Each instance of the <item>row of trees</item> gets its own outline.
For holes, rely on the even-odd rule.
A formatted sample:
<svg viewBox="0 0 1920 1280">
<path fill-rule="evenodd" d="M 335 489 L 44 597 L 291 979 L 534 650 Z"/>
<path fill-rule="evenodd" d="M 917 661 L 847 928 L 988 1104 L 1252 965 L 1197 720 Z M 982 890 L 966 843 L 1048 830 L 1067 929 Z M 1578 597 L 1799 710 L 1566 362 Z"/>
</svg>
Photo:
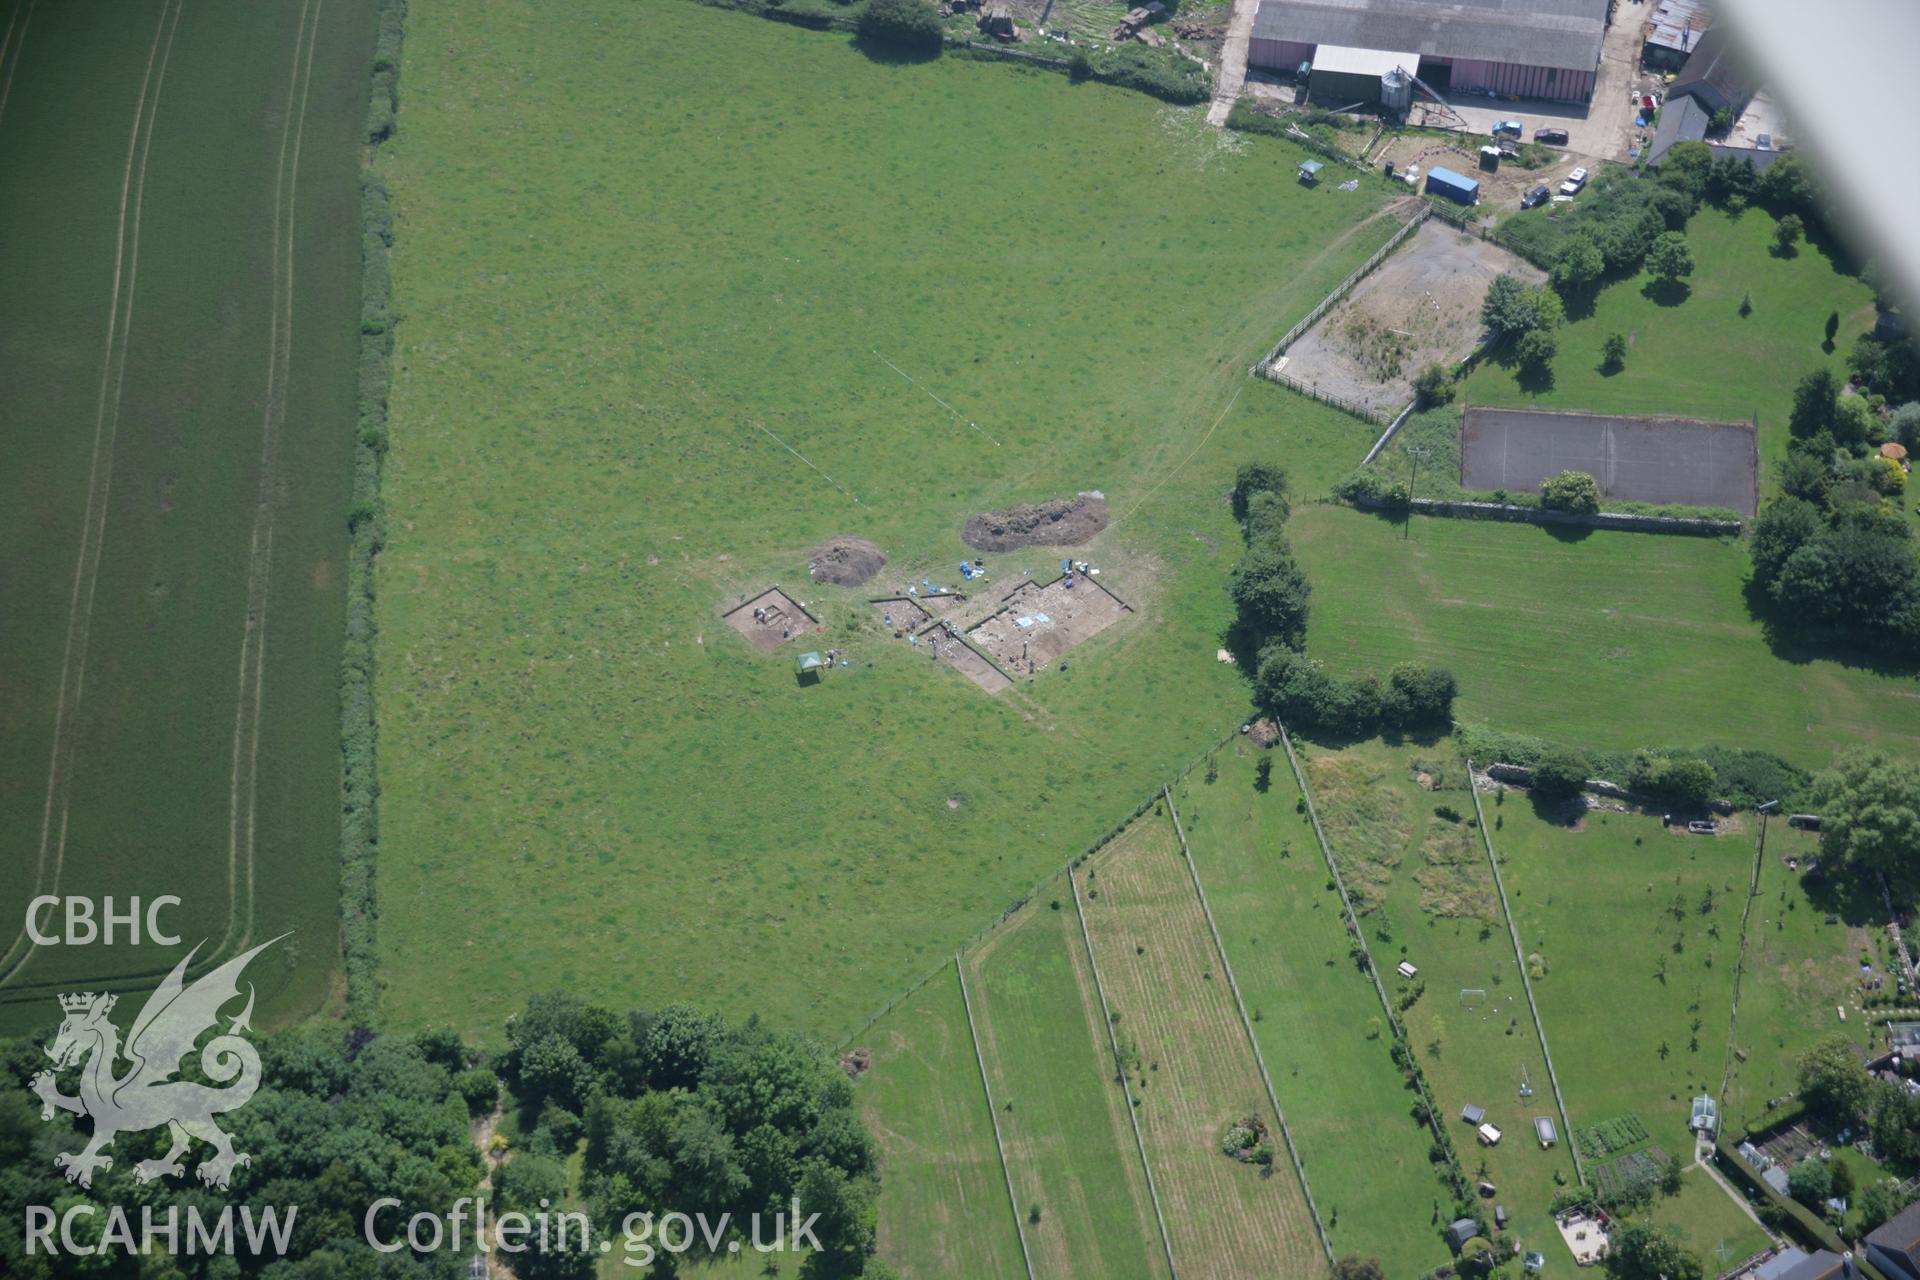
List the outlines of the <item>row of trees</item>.
<svg viewBox="0 0 1920 1280">
<path fill-rule="evenodd" d="M 1337 676 L 1303 653 L 1312 589 L 1294 554 L 1284 528 L 1291 511 L 1285 470 L 1268 463 L 1248 463 L 1238 470 L 1232 497 L 1235 514 L 1241 519 L 1246 550 L 1229 575 L 1228 590 L 1236 609 L 1235 634 L 1240 646 L 1257 654 L 1253 677 L 1256 702 L 1288 723 L 1332 732 L 1362 734 L 1379 729 L 1446 728 L 1457 686 L 1452 673 L 1415 662 L 1394 666 L 1384 683 L 1370 675 L 1351 680 Z"/>
</svg>

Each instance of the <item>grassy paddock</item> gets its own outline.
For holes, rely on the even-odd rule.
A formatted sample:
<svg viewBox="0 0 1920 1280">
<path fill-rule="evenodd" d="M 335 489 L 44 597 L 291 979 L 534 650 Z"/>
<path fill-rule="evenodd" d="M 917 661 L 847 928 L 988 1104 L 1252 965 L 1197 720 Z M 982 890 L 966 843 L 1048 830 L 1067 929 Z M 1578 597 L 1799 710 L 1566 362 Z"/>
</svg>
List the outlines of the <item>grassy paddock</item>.
<svg viewBox="0 0 1920 1280">
<path fill-rule="evenodd" d="M 1429 1131 L 1411 1114 L 1415 1098 L 1390 1058 L 1390 1036 L 1372 983 L 1350 962 L 1341 908 L 1304 814 L 1295 810 L 1300 793 L 1278 748 L 1264 755 L 1238 741 L 1218 755 L 1218 779 L 1208 784 L 1203 771 L 1190 774 L 1175 794 L 1192 853 L 1279 1097 L 1337 1252 L 1379 1256 L 1389 1276 L 1420 1276 L 1447 1259 L 1429 1207 L 1451 1197 L 1428 1159 Z M 1255 768 L 1262 758 L 1273 765 L 1268 789 L 1257 789 Z"/>
<path fill-rule="evenodd" d="M 1482 364 L 1463 391 L 1474 404 L 1577 409 L 1601 413 L 1678 415 L 1740 420 L 1759 416 L 1763 461 L 1783 453 L 1792 386 L 1802 375 L 1824 363 L 1845 377 L 1844 360 L 1853 337 L 1873 325 L 1871 290 L 1857 277 L 1844 273 L 1825 246 L 1804 242 L 1790 259 L 1772 253 L 1773 220 L 1757 209 L 1737 217 L 1703 206 L 1685 230 L 1698 265 L 1681 301 L 1674 303 L 1654 288 L 1645 272 L 1602 288 L 1589 307 L 1572 307 L 1547 386 L 1528 382 L 1505 356 Z M 1630 350 L 1620 371 L 1603 372 L 1602 344 L 1612 332 L 1627 337 Z M 1837 350 L 1823 351 L 1825 321 L 1835 309 L 1842 320 Z M 1743 294 L 1751 294 L 1752 314 L 1738 315 Z"/>
<path fill-rule="evenodd" d="M 1047 1275 L 1096 1274 L 1105 1277 L 1160 1277 L 1167 1274 L 1164 1250 L 1129 1118 L 1125 1093 L 1117 1083 L 1092 972 L 1064 876 L 1041 890 L 1020 915 L 963 956 L 988 1073 L 1001 1108 L 1000 1125 L 1036 1272 Z"/>
<path fill-rule="evenodd" d="M 1768 826 L 1767 847 L 1747 934 L 1747 954 L 1733 1042 L 1737 1049 L 1722 1112 L 1730 1136 L 1767 1124 L 1767 1101 L 1783 1098 L 1798 1088 L 1796 1065 L 1799 1054 L 1825 1034 L 1842 1033 L 1864 1049 L 1873 1047 L 1872 1022 L 1859 1007 L 1859 957 L 1869 954 L 1878 972 L 1889 972 L 1881 959 L 1884 909 L 1875 890 L 1859 888 L 1839 878 L 1808 879 L 1786 863 L 1791 857 L 1803 868 L 1818 851 L 1818 838 L 1773 820 Z"/>
<path fill-rule="evenodd" d="M 1755 851 L 1751 829 L 1712 839 L 1672 833 L 1655 816 L 1603 811 L 1586 814 L 1578 830 L 1568 829 L 1557 812 L 1542 814 L 1516 793 L 1487 809 L 1515 923 L 1527 955 L 1541 958 L 1533 982 L 1573 1125 L 1582 1129 L 1631 1111 L 1666 1152 L 1688 1158 L 1690 1101 L 1699 1092 L 1717 1093 L 1721 1077 L 1741 914 Z"/>
<path fill-rule="evenodd" d="M 879 1255 L 907 1276 L 932 1280 L 962 1274 L 989 1280 L 1018 1280 L 1025 1271 L 959 985 L 949 969 L 901 1003 L 863 1035 L 863 1045 L 873 1050 L 872 1066 L 859 1083 L 859 1109 L 881 1152 Z"/>
<path fill-rule="evenodd" d="M 1196 1274 L 1274 1274 L 1309 1277 L 1324 1273 L 1324 1254 L 1274 1115 L 1168 817 L 1149 813 L 1079 870 L 1082 905 L 1145 1143 L 1166 1217 L 1176 1266 Z M 1268 1129 L 1276 1154 L 1268 1172 L 1225 1156 L 1219 1144 L 1229 1127 L 1247 1117 L 1258 1118 Z"/>
<path fill-rule="evenodd" d="M 1296 742 L 1330 846 L 1363 913 L 1360 922 L 1391 999 L 1412 1001 L 1401 1017 L 1469 1179 L 1493 1181 L 1522 1239 L 1551 1228 L 1543 1218 L 1555 1192 L 1574 1183 L 1574 1166 L 1564 1144 L 1543 1152 L 1532 1137 L 1532 1117 L 1548 1115 L 1560 1126 L 1545 1066 L 1478 833 L 1464 824 L 1473 815 L 1463 767 L 1444 746 L 1390 745 L 1377 740 L 1333 750 Z M 1484 1147 L 1460 1114 L 1467 1104 L 1480 1105 L 1504 1136 L 1496 1147 Z M 1412 983 L 1392 971 L 1404 959 L 1420 970 Z M 1523 1069 L 1535 1092 L 1531 1098 L 1518 1097 Z M 1463 815 L 1456 823 L 1433 813 L 1442 806 Z M 1416 774 L 1425 771 L 1438 787 L 1424 790 Z"/>
<path fill-rule="evenodd" d="M 371 51 L 371 0 L 329 5 L 304 55 L 300 7 L 213 2 L 183 6 L 163 24 L 160 3 L 40 5 L 22 22 L 23 39 L 0 127 L 0 363 L 9 371 L 8 414 L 0 432 L 0 666 L 10 674 L 0 703 L 0 872 L 63 894 L 124 899 L 174 893 L 183 900 L 167 924 L 204 955 L 245 938 L 293 934 L 248 970 L 259 994 L 258 1017 L 274 1023 L 314 1011 L 334 996 L 339 971 L 336 838 L 340 820 L 336 685 L 343 617 L 342 575 L 354 418 L 359 246 L 356 179 Z M 0 1031 L 54 1021 L 52 992 L 123 985 L 170 965 L 177 952 L 117 946 L 36 951 L 0 993 Z M 255 676 L 237 680 L 249 610 L 265 425 L 283 397 L 270 476 L 271 563 L 254 605 Z M 271 358 L 276 314 L 292 324 L 278 366 Z M 59 760 L 48 827 L 49 760 Z"/>
<path fill-rule="evenodd" d="M 1245 379 L 1251 361 L 1390 234 L 1379 193 L 1300 189 L 1294 147 L 1207 130 L 1201 112 L 1009 65 L 875 62 L 842 37 L 673 2 L 460 7 L 422 0 L 409 13 L 404 127 L 381 152 L 398 216 L 393 444 L 383 479 L 389 539 L 378 565 L 382 1013 L 398 1026 L 444 1022 L 494 1040 L 499 1004 L 525 989 L 565 984 L 590 995 L 700 988 L 716 1006 L 838 1036 L 999 913 L 1242 713 L 1245 682 L 1212 659 L 1230 608 L 1219 583 L 1239 541 L 1224 495 L 1239 461 L 1269 453 L 1330 479 L 1366 450 L 1367 426 Z M 968 513 L 1095 488 L 1106 492 L 1115 523 L 1080 552 L 1139 613 L 996 700 L 883 635 L 863 598 L 954 569 Z M 719 621 L 722 610 L 776 581 L 809 602 L 853 665 L 808 689 L 794 684 L 792 648 L 759 655 Z M 839 531 L 872 538 L 893 560 L 867 589 L 808 586 L 807 548 Z M 1053 550 L 988 558 L 996 586 L 1059 561 Z M 512 908 L 448 909 L 457 885 Z M 501 964 L 492 939 L 512 927 L 514 963 Z"/>
<path fill-rule="evenodd" d="M 1763 746 L 1807 768 L 1825 767 L 1836 747 L 1864 740 L 1907 752 L 1920 748 L 1920 697 L 1912 683 L 1827 659 L 1775 653 L 1742 601 L 1746 549 L 1737 541 L 1602 531 L 1580 532 L 1416 516 L 1407 540 L 1400 521 L 1328 504 L 1297 511 L 1288 528 L 1315 587 L 1308 650 L 1342 672 L 1384 672 L 1392 663 L 1416 658 L 1449 666 L 1461 679 L 1460 718 L 1545 732 L 1555 739 L 1623 750 L 1658 742 L 1719 741 Z"/>
</svg>

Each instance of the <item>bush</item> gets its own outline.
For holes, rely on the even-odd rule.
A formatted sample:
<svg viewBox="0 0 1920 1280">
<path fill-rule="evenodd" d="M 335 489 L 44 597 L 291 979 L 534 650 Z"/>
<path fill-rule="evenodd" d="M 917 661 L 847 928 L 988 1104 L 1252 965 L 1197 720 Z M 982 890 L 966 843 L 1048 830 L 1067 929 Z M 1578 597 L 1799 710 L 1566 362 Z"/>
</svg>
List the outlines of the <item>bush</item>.
<svg viewBox="0 0 1920 1280">
<path fill-rule="evenodd" d="M 1435 363 L 1427 365 L 1414 380 L 1413 387 L 1419 405 L 1424 408 L 1447 404 L 1454 399 L 1456 390 L 1452 376 L 1443 364 Z"/>
<path fill-rule="evenodd" d="M 1261 492 L 1272 492 L 1284 500 L 1289 492 L 1289 482 L 1285 469 L 1274 462 L 1253 462 L 1244 464 L 1237 470 L 1231 501 L 1235 517 L 1245 520 L 1249 505 L 1254 495 Z"/>
<path fill-rule="evenodd" d="M 1603 344 L 1603 365 L 1606 369 L 1616 371 L 1623 367 L 1628 349 L 1626 337 L 1620 333 L 1616 332 L 1608 335 Z"/>
<path fill-rule="evenodd" d="M 943 45 L 943 30 L 939 15 L 930 0 L 870 0 L 858 18 L 857 33 L 862 40 L 911 52 L 937 53 Z"/>
<path fill-rule="evenodd" d="M 1552 330 L 1545 328 L 1534 328 L 1526 331 L 1520 338 L 1516 351 L 1519 362 L 1523 368 L 1535 371 L 1543 370 L 1549 366 L 1557 352 L 1557 339 Z"/>
<path fill-rule="evenodd" d="M 1137 44 L 1128 44 L 1087 60 L 1088 74 L 1095 80 L 1133 89 L 1175 104 L 1184 105 L 1208 101 L 1211 96 L 1211 80 L 1207 73 L 1173 50 L 1153 50 Z"/>
<path fill-rule="evenodd" d="M 1656 280 L 1670 284 L 1689 277 L 1695 269 L 1694 256 L 1683 234 L 1677 231 L 1665 231 L 1655 238 L 1646 258 L 1646 269 Z"/>
<path fill-rule="evenodd" d="M 1774 237 L 1776 248 L 1784 256 L 1794 252 L 1797 243 L 1804 231 L 1804 222 L 1798 215 L 1790 213 L 1782 216 L 1775 224 Z"/>
<path fill-rule="evenodd" d="M 1310 584 L 1280 537 L 1270 537 L 1249 548 L 1231 572 L 1227 586 L 1238 613 L 1240 624 L 1261 642 L 1279 640 L 1297 646 L 1304 638 L 1309 610 Z"/>
<path fill-rule="evenodd" d="M 1643 749 L 1635 752 L 1627 783 L 1634 789 L 1670 799 L 1683 805 L 1700 806 L 1715 798 L 1718 780 L 1714 770 L 1705 760 L 1692 756 L 1671 757 Z"/>
<path fill-rule="evenodd" d="M 1576 514 L 1596 514 L 1600 509 L 1600 493 L 1594 477 L 1584 472 L 1564 471 L 1558 475 L 1543 481 L 1541 485 L 1541 504 L 1544 508 Z"/>
<path fill-rule="evenodd" d="M 1554 746 L 1542 753 L 1532 768 L 1531 786 L 1534 791 L 1546 797 L 1570 797 L 1580 792 L 1591 773 L 1591 764 L 1583 753 L 1568 747 Z"/>
</svg>

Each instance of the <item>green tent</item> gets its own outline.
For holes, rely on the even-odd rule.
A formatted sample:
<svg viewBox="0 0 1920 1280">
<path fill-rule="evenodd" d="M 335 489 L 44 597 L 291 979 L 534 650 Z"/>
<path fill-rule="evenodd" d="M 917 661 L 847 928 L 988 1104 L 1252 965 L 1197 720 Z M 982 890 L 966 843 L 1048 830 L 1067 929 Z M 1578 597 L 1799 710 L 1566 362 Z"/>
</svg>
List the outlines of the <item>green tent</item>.
<svg viewBox="0 0 1920 1280">
<path fill-rule="evenodd" d="M 799 654 L 796 659 L 796 669 L 800 674 L 819 670 L 831 665 L 818 651 Z"/>
</svg>

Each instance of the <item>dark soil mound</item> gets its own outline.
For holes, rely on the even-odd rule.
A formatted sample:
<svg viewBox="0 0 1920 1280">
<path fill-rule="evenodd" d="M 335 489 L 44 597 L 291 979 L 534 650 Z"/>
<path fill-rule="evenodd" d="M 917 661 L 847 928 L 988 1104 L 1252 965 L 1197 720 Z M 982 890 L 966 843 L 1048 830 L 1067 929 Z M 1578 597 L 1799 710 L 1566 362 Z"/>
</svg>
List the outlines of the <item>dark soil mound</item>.
<svg viewBox="0 0 1920 1280">
<path fill-rule="evenodd" d="M 862 585 L 875 576 L 886 563 L 886 557 L 876 545 L 864 539 L 847 535 L 837 535 L 816 547 L 809 554 L 812 576 L 815 581 L 853 587 Z"/>
<path fill-rule="evenodd" d="M 1038 545 L 1077 545 L 1087 541 L 1107 527 L 1109 516 L 1102 493 L 1088 490 L 1071 499 L 1058 499 L 1039 505 L 1022 505 L 1002 511 L 978 513 L 967 519 L 961 537 L 974 549 L 997 552 Z"/>
</svg>

